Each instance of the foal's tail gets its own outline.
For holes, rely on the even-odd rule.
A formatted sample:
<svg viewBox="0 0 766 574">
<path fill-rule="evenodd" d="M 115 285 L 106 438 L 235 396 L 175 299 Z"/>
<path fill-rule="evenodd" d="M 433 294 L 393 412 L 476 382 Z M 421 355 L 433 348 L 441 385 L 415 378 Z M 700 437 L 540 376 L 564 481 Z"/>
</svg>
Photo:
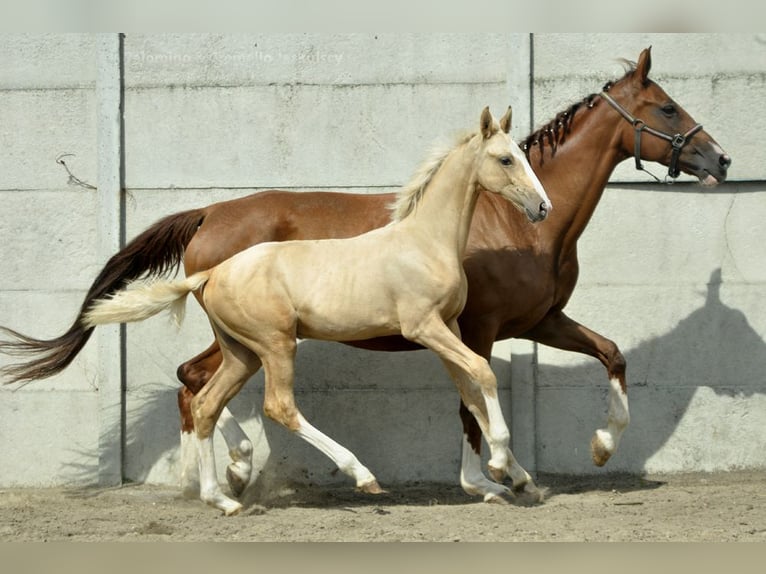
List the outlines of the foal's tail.
<svg viewBox="0 0 766 574">
<path fill-rule="evenodd" d="M 174 322 L 179 326 L 183 319 L 186 298 L 189 293 L 202 287 L 207 281 L 212 271 L 207 270 L 183 279 L 172 281 L 137 281 L 106 298 L 95 301 L 82 317 L 82 322 L 87 329 L 102 324 L 134 322 L 143 320 L 169 309 Z"/>
<path fill-rule="evenodd" d="M 168 216 L 153 225 L 135 238 L 109 260 L 94 281 L 85 297 L 78 315 L 68 330 L 61 336 L 51 339 L 37 339 L 1 326 L 0 331 L 14 339 L 9 341 L 0 341 L 0 353 L 32 358 L 28 361 L 5 366 L 0 372 L 6 379 L 6 383 L 37 380 L 49 377 L 62 371 L 69 365 L 86 343 L 93 331 L 93 326 L 86 326 L 83 322 L 83 316 L 95 300 L 104 298 L 124 287 L 131 281 L 144 277 L 158 277 L 178 269 L 187 246 L 205 217 L 205 212 L 203 208 L 181 212 Z"/>
</svg>

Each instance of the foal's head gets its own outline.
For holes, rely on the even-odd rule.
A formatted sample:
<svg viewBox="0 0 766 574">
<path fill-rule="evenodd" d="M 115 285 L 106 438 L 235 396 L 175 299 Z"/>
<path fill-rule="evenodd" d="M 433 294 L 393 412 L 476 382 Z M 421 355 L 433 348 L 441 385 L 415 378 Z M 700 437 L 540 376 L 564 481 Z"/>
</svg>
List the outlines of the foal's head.
<svg viewBox="0 0 766 574">
<path fill-rule="evenodd" d="M 477 173 L 478 184 L 488 192 L 497 193 L 509 201 L 527 216 L 530 221 L 535 222 L 545 219 L 552 206 L 542 185 L 530 166 L 524 154 L 516 143 L 509 136 L 511 121 L 511 110 L 510 106 L 499 123 L 494 120 L 487 106 L 481 114 L 479 131 L 475 137 L 476 142 L 480 147 L 480 157 Z"/>
</svg>

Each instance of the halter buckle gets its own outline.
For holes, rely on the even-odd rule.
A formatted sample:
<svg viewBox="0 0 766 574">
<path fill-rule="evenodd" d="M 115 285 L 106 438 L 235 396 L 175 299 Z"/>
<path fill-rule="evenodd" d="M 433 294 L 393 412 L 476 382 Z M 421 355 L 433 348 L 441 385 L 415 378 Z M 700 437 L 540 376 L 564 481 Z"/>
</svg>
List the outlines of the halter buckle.
<svg viewBox="0 0 766 574">
<path fill-rule="evenodd" d="M 672 147 L 680 150 L 684 146 L 686 142 L 686 136 L 679 134 L 675 134 L 672 139 L 671 142 Z"/>
</svg>

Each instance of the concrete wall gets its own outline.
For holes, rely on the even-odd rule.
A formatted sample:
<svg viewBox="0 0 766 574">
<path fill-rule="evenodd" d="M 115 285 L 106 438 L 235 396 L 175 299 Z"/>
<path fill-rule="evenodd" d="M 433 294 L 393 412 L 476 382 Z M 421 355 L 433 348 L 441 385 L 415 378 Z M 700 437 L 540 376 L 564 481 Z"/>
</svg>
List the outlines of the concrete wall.
<svg viewBox="0 0 766 574">
<path fill-rule="evenodd" d="M 619 167 L 580 243 L 581 278 L 569 307 L 569 315 L 616 341 L 626 355 L 633 421 L 616 456 L 603 471 L 591 467 L 587 446 L 591 432 L 605 421 L 607 381 L 602 367 L 593 360 L 515 340 L 496 344 L 494 364 L 518 459 L 530 469 L 549 472 L 682 471 L 765 467 L 766 316 L 761 302 L 766 291 L 764 169 L 757 137 L 764 127 L 766 39 L 750 35 L 525 35 L 125 35 L 122 42 L 124 205 L 117 207 L 128 240 L 163 215 L 266 188 L 385 191 L 404 183 L 432 144 L 476 122 L 481 107 L 514 105 L 514 134 L 519 138 L 571 103 L 622 74 L 617 57 L 636 59 L 641 49 L 653 45 L 653 77 L 715 137 L 734 159 L 728 184 L 708 192 L 686 179 L 672 187 L 658 186 L 627 162 Z M 109 125 L 101 113 L 109 99 L 110 36 L 0 36 L 0 131 L 4 150 L 0 157 L 0 254 L 7 270 L 0 278 L 0 323 L 36 336 L 56 336 L 69 326 L 89 285 L 106 260 L 103 193 L 71 185 L 55 158 L 60 152 L 74 153 L 67 163 L 82 180 L 103 182 L 104 172 L 120 168 L 98 142 Z M 212 341 L 203 313 L 192 303 L 180 333 L 159 318 L 125 328 L 123 361 L 119 331 L 88 345 L 70 368 L 59 376 L 18 389 L 0 388 L 0 485 L 44 485 L 116 480 L 175 482 L 177 478 L 176 366 Z M 457 479 L 460 438 L 457 392 L 430 353 L 378 354 L 325 343 L 303 342 L 299 349 L 297 398 L 308 420 L 354 451 L 383 481 Z M 343 481 L 323 456 L 260 416 L 262 378 L 256 377 L 230 405 L 256 444 L 258 463 L 280 478 L 321 483 Z"/>
</svg>

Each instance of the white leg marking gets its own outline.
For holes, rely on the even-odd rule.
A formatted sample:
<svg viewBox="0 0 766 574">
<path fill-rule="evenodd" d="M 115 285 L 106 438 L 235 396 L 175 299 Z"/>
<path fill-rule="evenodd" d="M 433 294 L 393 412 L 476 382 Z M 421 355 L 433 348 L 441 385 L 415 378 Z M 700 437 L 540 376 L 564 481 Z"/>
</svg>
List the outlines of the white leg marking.
<svg viewBox="0 0 766 574">
<path fill-rule="evenodd" d="M 509 448 L 508 451 L 508 460 L 509 458 L 508 474 L 512 480 L 514 488 L 520 488 L 528 484 L 534 485 L 532 478 L 522 466 L 518 462 Z"/>
<path fill-rule="evenodd" d="M 322 452 L 336 464 L 339 470 L 356 480 L 356 486 L 360 488 L 377 482 L 374 476 L 356 457 L 353 453 L 324 434 L 313 426 L 299 413 L 298 415 L 299 427 L 295 433 Z"/>
<path fill-rule="evenodd" d="M 180 484 L 182 492 L 184 496 L 195 497 L 199 496 L 200 490 L 200 486 L 198 456 L 198 449 L 196 443 L 196 438 L 193 432 L 182 432 L 180 434 Z"/>
<path fill-rule="evenodd" d="M 205 438 L 197 440 L 199 452 L 200 496 L 201 500 L 210 505 L 223 511 L 225 515 L 232 515 L 238 513 L 242 508 L 241 504 L 225 496 L 222 491 L 218 483 L 216 474 L 214 448 L 212 435 Z"/>
<path fill-rule="evenodd" d="M 470 495 L 478 495 L 482 496 L 485 502 L 505 502 L 503 495 L 509 493 L 509 489 L 503 485 L 489 480 L 483 473 L 481 469 L 481 458 L 473 449 L 469 442 L 468 437 L 464 434 L 463 441 L 460 480 L 463 490 Z"/>
<path fill-rule="evenodd" d="M 229 455 L 232 461 L 227 468 L 227 480 L 232 491 L 237 496 L 241 495 L 250 482 L 252 471 L 252 459 L 253 447 L 251 442 L 231 413 L 228 408 L 224 408 L 216 424 L 223 436 L 229 450 Z"/>
<path fill-rule="evenodd" d="M 508 456 L 509 449 L 510 433 L 503 417 L 501 408 L 497 397 L 490 397 L 483 393 L 487 410 L 488 424 L 488 431 L 485 436 L 490 450 L 490 459 L 488 463 L 491 472 L 496 480 L 501 480 L 509 463 Z M 469 407 L 469 411 L 477 417 L 477 413 L 475 407 Z M 493 472 L 493 469 L 498 472 Z"/>
<path fill-rule="evenodd" d="M 621 437 L 630 421 L 627 395 L 622 389 L 618 380 L 610 379 L 610 394 L 607 428 L 597 430 L 594 437 L 594 443 L 598 443 L 603 450 L 610 456 L 614 453 L 619 445 Z"/>
</svg>

